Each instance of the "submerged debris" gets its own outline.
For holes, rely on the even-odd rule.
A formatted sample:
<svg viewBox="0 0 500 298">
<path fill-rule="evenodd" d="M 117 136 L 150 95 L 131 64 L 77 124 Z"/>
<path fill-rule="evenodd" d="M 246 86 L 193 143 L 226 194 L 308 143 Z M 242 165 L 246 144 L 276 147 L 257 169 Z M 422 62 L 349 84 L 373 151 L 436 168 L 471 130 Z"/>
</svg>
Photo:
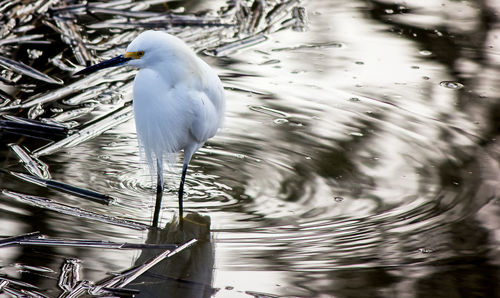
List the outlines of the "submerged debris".
<svg viewBox="0 0 500 298">
<path fill-rule="evenodd" d="M 11 245 L 19 243 L 21 241 L 23 241 L 31 239 L 38 239 L 42 237 L 41 233 L 37 231 L 38 232 L 33 232 L 17 236 L 10 237 L 0 240 L 0 247 L 10 246 Z"/>
<path fill-rule="evenodd" d="M 230 52 L 233 52 L 237 50 L 255 45 L 259 43 L 261 43 L 267 40 L 266 36 L 262 34 L 252 36 L 239 40 L 234 41 L 211 50 L 207 51 L 207 53 L 210 53 L 216 56 L 222 56 Z"/>
<path fill-rule="evenodd" d="M 53 84 L 58 84 L 62 86 L 63 82 L 62 80 L 53 78 L 27 65 L 21 62 L 12 60 L 8 58 L 0 56 L 0 66 L 5 68 L 36 79 Z"/>
<path fill-rule="evenodd" d="M 49 239 L 37 232 L 27 234 L 6 238 L 0 241 L 0 249 L 7 246 L 18 245 L 40 245 L 56 247 L 57 246 L 114 249 L 162 249 L 163 252 L 141 264 L 125 270 L 121 273 L 111 276 L 97 282 L 93 282 L 86 280 L 81 280 L 81 273 L 82 263 L 78 258 L 69 258 L 65 260 L 62 266 L 57 285 L 64 292 L 60 297 L 79 297 L 83 295 L 99 296 L 112 294 L 118 297 L 132 297 L 140 292 L 139 290 L 124 288 L 129 284 L 157 264 L 163 260 L 171 257 L 194 245 L 198 239 L 192 239 L 181 245 L 169 244 L 144 244 L 118 243 L 106 241 L 102 241 L 67 239 Z M 39 288 L 31 284 L 15 279 L 0 276 L 0 291 L 9 294 L 20 297 L 48 297 L 40 292 Z M 50 268 L 44 268 L 43 272 L 47 272 L 54 273 Z"/>
<path fill-rule="evenodd" d="M 18 156 L 20 160 L 24 165 L 28 172 L 35 176 L 39 178 L 46 179 L 51 179 L 50 175 L 47 164 L 46 164 L 30 154 L 26 149 L 16 144 L 9 144 L 9 146 L 14 153 Z"/>
<path fill-rule="evenodd" d="M 62 149 L 72 147 L 97 136 L 107 130 L 132 118 L 133 116 L 132 106 L 127 106 L 121 107 L 109 113 L 104 117 L 92 124 L 76 132 L 64 139 L 55 143 L 50 144 L 46 147 L 40 148 L 33 153 L 37 157 L 50 154 Z"/>
<path fill-rule="evenodd" d="M 126 286 L 131 282 L 158 263 L 164 259 L 171 257 L 195 244 L 198 240 L 193 239 L 180 246 L 174 250 L 167 250 L 150 260 L 143 264 L 133 268 L 126 270 L 120 274 L 111 278 L 105 279 L 97 283 L 97 287 L 91 293 L 95 295 L 99 293 L 102 288 L 122 288 Z"/>
<path fill-rule="evenodd" d="M 175 244 L 165 243 L 152 244 L 144 243 L 125 243 L 127 242 L 120 243 L 102 240 L 71 239 L 49 238 L 37 231 L 12 237 L 7 237 L 3 239 L 0 239 L 0 248 L 16 245 L 31 246 L 47 246 L 56 247 L 60 246 L 71 247 L 94 248 L 115 249 L 160 249 L 164 250 L 166 249 L 173 250 L 179 247 Z"/>
<path fill-rule="evenodd" d="M 66 127 L 54 124 L 44 123 L 40 121 L 17 117 L 9 115 L 3 115 L 4 119 L 0 119 L 0 131 L 8 132 L 8 133 L 31 137 L 38 139 L 49 140 L 55 140 L 60 139 L 68 135 L 68 130 Z"/>
<path fill-rule="evenodd" d="M 15 279 L 3 277 L 0 277 L 0 290 L 4 293 L 8 294 L 13 297 L 49 297 L 36 290 L 40 290 L 39 288 L 31 284 Z"/>
<path fill-rule="evenodd" d="M 10 174 L 18 178 L 31 183 L 41 186 L 62 191 L 85 199 L 107 205 L 111 203 L 114 200 L 110 196 L 91 190 L 78 187 L 61 182 L 49 179 L 46 179 L 34 176 L 29 175 L 22 173 L 10 172 Z"/>
<path fill-rule="evenodd" d="M 63 214 L 101 222 L 109 224 L 128 228 L 136 230 L 145 230 L 149 228 L 149 226 L 141 223 L 123 219 L 121 219 L 93 212 L 55 202 L 49 199 L 41 197 L 18 193 L 6 190 L 2 190 L 2 194 L 6 197 L 18 200 L 18 201 L 49 210 Z"/>
<path fill-rule="evenodd" d="M 56 247 L 60 246 L 73 247 L 91 248 L 114 249 L 174 249 L 178 246 L 174 244 L 152 244 L 130 243 L 119 243 L 101 240 L 94 240 L 72 239 L 57 239 L 35 238 L 27 238 L 29 239 L 13 240 L 9 240 L 9 245 L 14 245 L 14 244 L 26 246 L 47 246 Z M 0 245 L 0 246 L 8 246 L 7 245 Z"/>
<path fill-rule="evenodd" d="M 81 260 L 74 258 L 66 259 L 61 269 L 61 273 L 59 277 L 58 284 L 59 288 L 60 288 L 65 292 L 71 292 L 77 285 L 80 280 Z"/>
<path fill-rule="evenodd" d="M 79 297 L 83 295 L 101 296 L 104 295 L 108 296 L 111 294 L 120 297 L 132 297 L 140 292 L 138 290 L 125 288 L 125 287 L 154 266 L 163 260 L 169 258 L 190 247 L 196 243 L 197 239 L 193 239 L 175 248 L 166 250 L 155 257 L 140 265 L 128 269 L 119 274 L 104 279 L 95 283 L 87 280 L 80 280 L 79 272 L 81 267 L 78 259 L 68 259 L 63 266 L 61 272 L 58 285 L 63 291 L 66 297 Z"/>
</svg>

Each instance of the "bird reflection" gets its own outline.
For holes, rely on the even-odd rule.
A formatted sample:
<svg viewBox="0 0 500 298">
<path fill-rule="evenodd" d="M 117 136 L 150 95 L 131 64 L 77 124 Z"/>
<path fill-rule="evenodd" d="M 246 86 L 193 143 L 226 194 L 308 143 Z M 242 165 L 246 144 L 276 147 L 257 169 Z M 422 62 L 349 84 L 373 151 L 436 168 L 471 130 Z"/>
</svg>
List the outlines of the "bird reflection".
<svg viewBox="0 0 500 298">
<path fill-rule="evenodd" d="M 210 297 L 215 293 L 212 287 L 214 258 L 214 251 L 210 235 L 210 217 L 193 213 L 186 216 L 181 224 L 175 218 L 162 229 L 152 229 L 148 234 L 147 243 L 153 244 L 170 243 L 174 243 L 179 244 L 184 243 L 194 238 L 198 240 L 195 245 L 161 262 L 145 273 L 134 282 L 131 287 L 141 291 L 136 297 Z M 142 264 L 156 256 L 158 252 L 145 249 L 136 261 L 136 265 Z"/>
</svg>

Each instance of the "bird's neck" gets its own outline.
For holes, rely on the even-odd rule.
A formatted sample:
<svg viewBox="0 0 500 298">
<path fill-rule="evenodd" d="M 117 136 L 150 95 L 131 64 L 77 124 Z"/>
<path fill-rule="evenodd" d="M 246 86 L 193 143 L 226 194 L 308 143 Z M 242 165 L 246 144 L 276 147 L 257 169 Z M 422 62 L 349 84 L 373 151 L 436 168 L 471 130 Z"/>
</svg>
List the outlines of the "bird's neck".
<svg viewBox="0 0 500 298">
<path fill-rule="evenodd" d="M 196 61 L 196 57 L 183 56 L 179 56 L 163 61 L 159 61 L 151 66 L 151 69 L 157 72 L 162 78 L 166 83 L 173 87 L 181 84 L 185 84 L 194 88 L 202 82 L 203 78 L 200 74 L 200 66 L 198 61 Z"/>
</svg>

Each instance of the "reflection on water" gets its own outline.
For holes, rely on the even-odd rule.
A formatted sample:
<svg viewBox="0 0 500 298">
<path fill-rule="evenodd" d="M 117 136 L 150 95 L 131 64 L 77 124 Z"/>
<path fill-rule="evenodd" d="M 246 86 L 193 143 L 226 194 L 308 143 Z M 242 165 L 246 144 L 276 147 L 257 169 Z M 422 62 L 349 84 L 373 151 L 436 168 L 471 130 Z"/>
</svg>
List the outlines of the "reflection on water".
<svg viewBox="0 0 500 298">
<path fill-rule="evenodd" d="M 188 215 L 211 226 L 210 234 L 199 225 L 205 241 L 185 253 L 154 268 L 133 286 L 143 293 L 162 293 L 175 287 L 179 296 L 264 297 L 272 295 L 362 297 L 441 297 L 498 296 L 499 210 L 497 203 L 500 177 L 499 113 L 497 14 L 500 10 L 493 2 L 449 1 L 402 4 L 385 1 L 315 1 L 304 2 L 309 21 L 306 32 L 280 31 L 273 33 L 265 43 L 220 57 L 203 56 L 221 74 L 227 93 L 227 126 L 194 157 L 186 182 L 185 207 Z M 48 197 L 78 207 L 147 224 L 151 221 L 154 194 L 149 174 L 139 162 L 133 121 L 128 121 L 98 137 L 71 148 L 42 157 L 54 179 L 103 192 L 117 199 L 112 206 L 103 206 L 25 183 L 0 172 L 1 188 Z M 162 222 L 166 229 L 158 231 L 137 231 L 34 208 L 2 198 L 1 234 L 10 236 L 36 230 L 51 236 L 143 243 L 182 242 L 191 232 L 179 233 L 175 226 L 177 173 L 167 173 Z M 15 264 L 26 264 L 59 270 L 63 258 L 77 257 L 83 261 L 84 279 L 101 280 L 108 272 L 119 271 L 149 258 L 146 252 L 100 251 L 89 249 L 16 248 L 4 249 L 0 272 L 49 289 L 55 274 L 16 269 Z M 4 169 L 23 171 L 13 154 L 3 146 L 0 155 Z M 100 88 L 88 98 L 106 96 Z"/>
<path fill-rule="evenodd" d="M 148 233 L 147 243 L 183 243 L 196 238 L 198 241 L 197 245 L 191 249 L 185 250 L 154 267 L 135 281 L 131 286 L 135 289 L 141 290 L 138 297 L 162 297 L 167 293 L 172 297 L 210 297 L 215 291 L 212 287 L 214 259 L 213 244 L 211 243 L 210 228 L 210 217 L 201 215 L 194 213 L 186 215 L 182 230 L 179 227 L 178 222 L 174 221 L 167 224 L 163 230 L 153 230 Z M 135 262 L 139 265 L 155 256 L 148 250 L 144 250 Z"/>
</svg>

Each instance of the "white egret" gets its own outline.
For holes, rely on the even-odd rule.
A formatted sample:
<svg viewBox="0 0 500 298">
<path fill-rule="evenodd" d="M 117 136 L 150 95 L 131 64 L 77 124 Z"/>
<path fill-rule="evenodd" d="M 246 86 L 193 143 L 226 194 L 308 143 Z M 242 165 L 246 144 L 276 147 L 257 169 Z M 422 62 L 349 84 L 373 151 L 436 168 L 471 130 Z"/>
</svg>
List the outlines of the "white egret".
<svg viewBox="0 0 500 298">
<path fill-rule="evenodd" d="M 150 30 L 139 34 L 128 46 L 124 54 L 79 71 L 75 75 L 90 73 L 100 69 L 120 65 L 140 68 L 135 77 L 133 91 L 133 104 L 136 127 L 139 144 L 144 151 L 149 166 L 152 172 L 156 162 L 157 178 L 157 191 L 153 225 L 157 227 L 163 190 L 163 161 L 178 152 L 183 151 L 184 157 L 180 184 L 178 192 L 180 221 L 182 219 L 184 186 L 188 165 L 194 153 L 210 138 L 214 136 L 223 123 L 225 104 L 223 88 L 220 79 L 213 69 L 201 59 L 180 39 L 164 32 Z"/>
</svg>

